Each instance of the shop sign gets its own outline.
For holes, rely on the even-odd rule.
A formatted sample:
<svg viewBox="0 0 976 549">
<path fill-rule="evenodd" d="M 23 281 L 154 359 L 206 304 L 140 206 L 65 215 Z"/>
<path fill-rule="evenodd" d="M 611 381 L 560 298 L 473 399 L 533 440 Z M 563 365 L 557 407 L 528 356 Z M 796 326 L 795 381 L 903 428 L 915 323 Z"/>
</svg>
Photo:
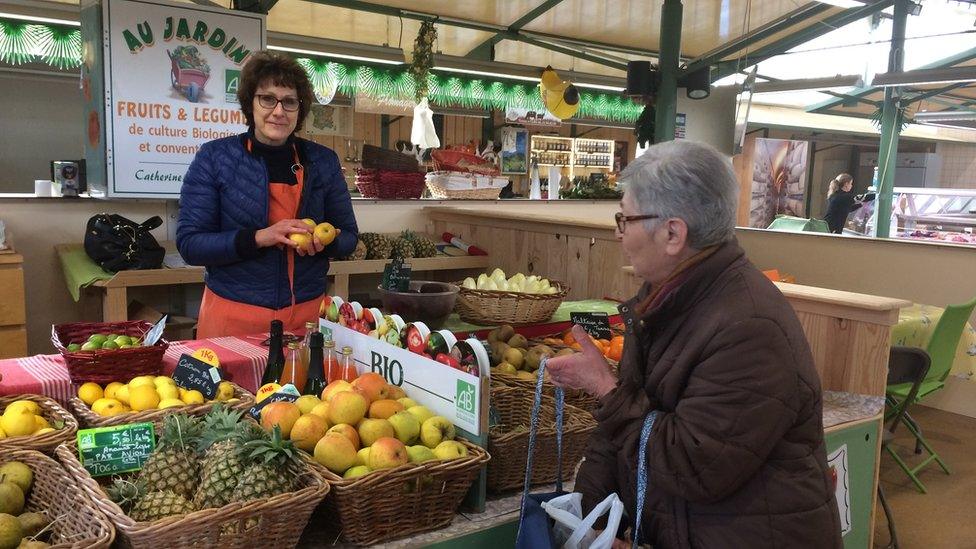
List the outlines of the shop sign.
<svg viewBox="0 0 976 549">
<path fill-rule="evenodd" d="M 412 100 L 381 96 L 373 97 L 363 93 L 357 92 L 354 99 L 355 112 L 396 116 L 405 116 L 412 117 L 413 115 L 415 104 Z"/>
<path fill-rule="evenodd" d="M 482 384 L 479 377 L 363 334 L 324 319 L 320 319 L 320 330 L 327 339 L 331 337 L 337 347 L 350 346 L 353 350 L 353 358 L 356 363 L 358 373 L 375 372 L 383 376 L 390 384 L 402 387 L 410 398 L 432 410 L 436 414 L 451 420 L 456 426 L 475 436 L 481 435 Z"/>
<path fill-rule="evenodd" d="M 77 443 L 80 460 L 87 471 L 94 477 L 103 476 L 139 470 L 155 449 L 154 423 L 148 422 L 81 430 L 77 432 Z"/>
<path fill-rule="evenodd" d="M 505 111 L 507 123 L 511 123 L 534 126 L 553 127 L 558 127 L 562 125 L 562 120 L 549 113 L 545 108 L 537 109 L 531 109 L 515 107 L 507 107 Z"/>
<path fill-rule="evenodd" d="M 682 139 L 686 138 L 686 129 L 687 115 L 684 113 L 676 113 L 675 134 L 675 139 Z"/>
<path fill-rule="evenodd" d="M 246 124 L 236 99 L 241 70 L 252 53 L 266 48 L 265 15 L 185 4 L 138 0 L 103 0 L 83 6 L 82 26 L 85 49 L 82 72 L 89 140 L 86 146 L 90 184 L 111 196 L 178 198 L 185 172 L 202 144 L 211 140 L 246 132 Z M 97 128 L 104 122 L 103 137 Z"/>
<path fill-rule="evenodd" d="M 828 464 L 834 484 L 835 497 L 840 517 L 842 537 L 852 530 L 850 491 L 850 473 L 848 465 L 848 446 L 844 444 L 828 455 Z"/>
</svg>

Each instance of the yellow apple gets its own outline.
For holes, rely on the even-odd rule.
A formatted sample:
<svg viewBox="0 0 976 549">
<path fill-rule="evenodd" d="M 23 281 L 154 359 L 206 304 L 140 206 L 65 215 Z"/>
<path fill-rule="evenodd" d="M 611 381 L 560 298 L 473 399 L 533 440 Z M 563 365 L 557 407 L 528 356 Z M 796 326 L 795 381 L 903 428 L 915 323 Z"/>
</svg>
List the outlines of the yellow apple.
<svg viewBox="0 0 976 549">
<path fill-rule="evenodd" d="M 357 452 L 355 463 L 357 465 L 367 465 L 369 459 L 370 447 L 366 447 L 362 448 Z"/>
<path fill-rule="evenodd" d="M 362 476 L 371 472 L 368 466 L 362 465 L 355 465 L 347 470 L 343 475 L 343 478 L 346 479 L 356 478 Z"/>
<path fill-rule="evenodd" d="M 328 384 L 321 394 L 321 401 L 330 402 L 335 395 L 344 391 L 352 391 L 352 385 L 348 382 L 344 380 L 337 380 Z"/>
<path fill-rule="evenodd" d="M 433 416 L 422 423 L 420 437 L 422 443 L 429 448 L 435 448 L 442 442 L 446 440 L 452 440 L 455 436 L 455 427 L 450 421 L 441 416 Z"/>
<path fill-rule="evenodd" d="M 330 402 L 329 411 L 329 421 L 333 424 L 344 424 L 356 425 L 365 415 L 368 409 L 369 404 L 365 397 L 357 392 L 351 391 L 344 391 L 336 394 Z"/>
<path fill-rule="evenodd" d="M 311 413 L 315 406 L 319 404 L 321 401 L 318 396 L 310 395 L 303 395 L 296 400 L 296 404 L 303 415 Z"/>
<path fill-rule="evenodd" d="M 398 398 L 396 401 L 403 405 L 404 409 L 408 409 L 418 405 L 414 400 L 408 397 Z"/>
<path fill-rule="evenodd" d="M 314 449 L 314 458 L 317 462 L 333 472 L 341 475 L 352 466 L 356 458 L 356 450 L 352 443 L 344 436 L 337 434 L 327 434 L 319 440 Z"/>
<path fill-rule="evenodd" d="M 405 445 L 397 439 L 390 437 L 383 437 L 376 441 L 371 447 L 368 466 L 371 470 L 376 470 L 394 468 L 408 463 L 409 459 Z"/>
<path fill-rule="evenodd" d="M 315 447 L 320 439 L 324 437 L 328 429 L 328 424 L 325 420 L 316 415 L 308 414 L 298 418 L 291 429 L 290 440 L 300 449 L 309 452 L 313 452 Z"/>
<path fill-rule="evenodd" d="M 406 411 L 410 413 L 416 417 L 421 424 L 435 415 L 430 409 L 425 406 L 418 406 L 408 407 Z"/>
<path fill-rule="evenodd" d="M 363 446 L 370 446 L 382 437 L 395 437 L 395 429 L 387 419 L 368 418 L 361 421 L 357 429 Z"/>
<path fill-rule="evenodd" d="M 347 438 L 357 450 L 360 446 L 360 438 L 356 428 L 348 424 L 339 424 L 333 426 L 328 429 L 327 434 L 338 434 Z"/>
<path fill-rule="evenodd" d="M 388 419 L 394 430 L 396 438 L 405 444 L 415 444 L 419 438 L 421 429 L 421 424 L 417 417 L 404 410 L 395 414 Z"/>
<path fill-rule="evenodd" d="M 437 459 L 432 450 L 423 445 L 415 445 L 406 447 L 410 463 L 420 463 L 426 461 Z"/>
<path fill-rule="evenodd" d="M 433 450 L 433 454 L 439 459 L 457 459 L 468 456 L 467 448 L 459 442 L 452 440 L 445 440 L 436 446 Z"/>
</svg>

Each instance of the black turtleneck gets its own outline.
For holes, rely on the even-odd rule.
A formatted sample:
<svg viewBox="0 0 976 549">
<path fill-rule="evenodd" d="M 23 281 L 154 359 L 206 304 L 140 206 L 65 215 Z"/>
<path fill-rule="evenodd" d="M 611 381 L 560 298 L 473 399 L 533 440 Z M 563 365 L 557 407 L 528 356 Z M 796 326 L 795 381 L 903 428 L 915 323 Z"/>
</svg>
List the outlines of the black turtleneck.
<svg viewBox="0 0 976 549">
<path fill-rule="evenodd" d="M 269 185 L 278 184 L 296 185 L 298 180 L 291 168 L 295 163 L 294 135 L 290 136 L 285 144 L 277 146 L 267 145 L 262 143 L 256 139 L 253 128 L 246 135 L 251 144 L 251 155 L 263 159 L 267 168 Z M 255 238 L 256 229 L 241 229 L 235 237 L 235 248 L 239 256 L 243 259 L 249 259 L 256 258 L 260 253 Z"/>
</svg>

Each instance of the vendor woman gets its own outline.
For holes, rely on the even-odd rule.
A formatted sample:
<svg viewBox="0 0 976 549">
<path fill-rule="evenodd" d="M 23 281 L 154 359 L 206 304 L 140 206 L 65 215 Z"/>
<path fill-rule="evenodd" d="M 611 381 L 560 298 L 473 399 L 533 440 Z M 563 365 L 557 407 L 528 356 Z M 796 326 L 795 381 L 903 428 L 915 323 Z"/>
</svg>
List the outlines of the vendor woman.
<svg viewBox="0 0 976 549">
<path fill-rule="evenodd" d="M 644 284 L 638 295 L 620 307 L 627 333 L 618 378 L 613 375 L 602 355 L 579 327 L 574 328 L 584 352 L 549 360 L 547 371 L 555 384 L 583 389 L 601 400 L 594 416 L 599 424 L 590 439 L 575 485 L 586 513 L 612 492 L 620 495 L 629 517 L 640 525 L 638 540 L 659 549 L 722 548 L 781 548 L 836 549 L 842 546 L 832 477 L 826 461 L 820 380 L 800 322 L 781 292 L 748 260 L 734 238 L 738 184 L 728 158 L 709 146 L 681 139 L 652 146 L 621 175 L 627 187 L 615 222 L 623 254 Z M 638 515 L 638 469 L 647 470 L 642 514 Z M 644 428 L 649 428 L 646 447 L 640 448 Z"/>
<path fill-rule="evenodd" d="M 312 88 L 305 72 L 292 58 L 267 52 L 254 53 L 241 72 L 238 99 L 249 128 L 247 133 L 205 143 L 196 155 L 185 176 L 181 194 L 177 242 L 178 250 L 187 263 L 206 267 L 206 284 L 199 316 L 197 338 L 267 332 L 271 320 L 279 319 L 292 331 L 318 316 L 318 308 L 326 290 L 329 258 L 351 254 L 357 244 L 358 230 L 349 194 L 337 155 L 330 149 L 296 136 L 313 102 Z M 332 223 L 339 235 L 325 246 L 302 219 Z M 310 236 L 312 241 L 306 248 L 288 237 L 296 232 Z"/>
</svg>

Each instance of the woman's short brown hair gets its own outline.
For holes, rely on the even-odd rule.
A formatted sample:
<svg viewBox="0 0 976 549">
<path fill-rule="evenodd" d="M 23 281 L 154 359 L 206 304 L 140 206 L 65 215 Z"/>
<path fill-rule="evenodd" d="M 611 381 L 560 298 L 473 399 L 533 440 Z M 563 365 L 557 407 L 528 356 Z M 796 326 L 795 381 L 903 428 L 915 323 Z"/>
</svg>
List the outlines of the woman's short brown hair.
<svg viewBox="0 0 976 549">
<path fill-rule="evenodd" d="M 267 51 L 258 51 L 251 55 L 241 72 L 237 97 L 246 120 L 247 124 L 250 128 L 254 128 L 253 107 L 253 102 L 258 86 L 269 81 L 271 84 L 295 89 L 300 103 L 296 128 L 296 132 L 301 130 L 306 117 L 314 100 L 313 91 L 306 72 L 293 58 L 280 54 Z"/>
</svg>

